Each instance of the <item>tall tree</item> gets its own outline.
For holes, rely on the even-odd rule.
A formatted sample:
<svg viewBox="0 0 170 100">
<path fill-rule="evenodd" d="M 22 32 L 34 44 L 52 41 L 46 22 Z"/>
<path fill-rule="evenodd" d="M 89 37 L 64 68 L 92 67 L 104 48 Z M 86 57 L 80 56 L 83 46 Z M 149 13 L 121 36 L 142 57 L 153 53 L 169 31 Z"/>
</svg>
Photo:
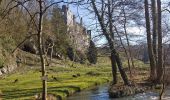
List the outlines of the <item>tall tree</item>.
<svg viewBox="0 0 170 100">
<path fill-rule="evenodd" d="M 157 8 L 158 14 L 157 12 L 158 16 L 157 14 L 158 18 L 157 22 L 158 34 L 158 57 L 157 72 L 157 81 L 159 84 L 162 80 L 163 74 L 163 55 L 162 51 L 163 53 L 162 48 L 162 17 L 161 4 L 161 0 L 157 0 Z"/>
<path fill-rule="evenodd" d="M 155 76 L 154 77 L 156 78 L 157 76 L 156 65 L 157 67 L 157 37 L 158 33 L 157 28 L 158 30 L 157 23 L 157 11 L 156 0 L 151 0 L 151 4 L 152 14 L 152 30 L 153 36 L 152 34 L 153 38 L 152 37 L 153 41 L 152 43 L 153 47 L 152 45 L 153 53 L 153 57 L 155 61 L 155 65 L 152 70 L 152 72 L 153 72 Z M 153 80 L 157 80 L 155 79 L 153 79 Z"/>
<path fill-rule="evenodd" d="M 42 78 L 43 91 L 42 94 L 42 100 L 46 100 L 47 98 L 47 83 L 46 80 L 47 82 L 46 77 L 45 62 L 45 56 L 43 50 L 43 36 L 42 38 L 43 34 L 42 32 L 43 28 L 43 25 L 42 27 L 43 23 L 43 0 L 40 0 L 38 1 L 39 5 L 39 13 L 38 28 L 38 41 L 39 51 L 41 63 Z"/>
<path fill-rule="evenodd" d="M 153 51 L 156 64 L 157 62 L 157 11 L 156 0 L 151 0 L 151 4 L 152 14 L 152 25 L 153 23 L 152 27 L 153 37 L 153 43 L 152 41 L 153 47 Z M 156 70 L 156 66 L 155 69 L 152 70 Z"/>
<path fill-rule="evenodd" d="M 156 65 L 154 57 L 152 44 L 151 35 L 150 20 L 149 7 L 148 8 L 149 3 L 148 5 L 148 0 L 146 0 L 144 1 L 145 9 L 145 17 L 146 25 L 147 39 L 148 50 L 150 63 L 150 78 L 153 82 L 155 80 L 156 76 L 155 67 Z"/>
<path fill-rule="evenodd" d="M 113 7 L 112 3 L 113 5 L 113 0 L 107 0 L 107 12 L 108 12 L 107 20 L 106 21 L 104 17 L 105 11 L 104 12 L 103 8 L 102 11 L 99 11 L 98 7 L 96 6 L 96 2 L 98 1 L 92 0 L 91 1 L 92 7 L 94 11 L 94 12 L 96 15 L 101 28 L 103 33 L 107 40 L 111 51 L 111 60 L 112 68 L 113 80 L 114 84 L 117 83 L 117 65 L 119 70 L 125 85 L 129 85 L 129 82 L 126 74 L 122 67 L 123 67 L 122 64 L 121 60 L 119 56 L 119 54 L 116 50 L 114 46 L 114 38 L 113 27 L 112 22 L 113 8 L 111 7 Z M 105 1 L 103 0 L 101 0 L 102 6 L 103 7 L 101 8 L 106 7 L 105 5 Z M 106 27 L 105 22 L 108 21 L 109 25 L 109 28 Z"/>
<path fill-rule="evenodd" d="M 110 45 L 111 52 L 111 56 L 112 68 L 113 78 L 113 82 L 117 83 L 117 74 L 116 61 L 114 53 L 112 50 L 114 49 L 114 42 L 113 44 L 114 36 L 113 30 L 112 19 L 112 9 L 111 11 L 112 7 L 112 3 L 114 3 L 110 0 L 108 0 L 108 13 L 109 27 L 109 31 L 108 35 L 111 34 L 110 38 L 111 36 L 112 40 L 112 42 L 111 40 L 109 45 Z M 104 1 L 101 2 L 104 3 Z"/>
<path fill-rule="evenodd" d="M 130 62 L 130 60 L 133 68 L 135 67 L 132 55 L 130 46 L 129 37 L 128 39 L 127 25 L 126 26 L 127 22 L 127 18 L 125 10 L 125 9 L 124 5 L 122 9 L 124 19 L 123 23 L 123 27 L 125 35 L 128 48 L 128 51 L 127 56 L 129 69 L 131 77 L 132 77 L 131 71 L 131 67 Z"/>
</svg>

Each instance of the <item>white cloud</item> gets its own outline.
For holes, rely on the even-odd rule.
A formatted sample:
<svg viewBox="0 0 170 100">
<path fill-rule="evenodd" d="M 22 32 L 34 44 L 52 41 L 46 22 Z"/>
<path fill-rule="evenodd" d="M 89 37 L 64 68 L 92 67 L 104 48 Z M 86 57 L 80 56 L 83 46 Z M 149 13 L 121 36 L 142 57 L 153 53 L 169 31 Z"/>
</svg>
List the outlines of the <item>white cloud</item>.
<svg viewBox="0 0 170 100">
<path fill-rule="evenodd" d="M 127 30 L 127 32 L 133 35 L 144 35 L 145 32 L 146 34 L 145 29 L 144 27 L 128 27 Z"/>
</svg>

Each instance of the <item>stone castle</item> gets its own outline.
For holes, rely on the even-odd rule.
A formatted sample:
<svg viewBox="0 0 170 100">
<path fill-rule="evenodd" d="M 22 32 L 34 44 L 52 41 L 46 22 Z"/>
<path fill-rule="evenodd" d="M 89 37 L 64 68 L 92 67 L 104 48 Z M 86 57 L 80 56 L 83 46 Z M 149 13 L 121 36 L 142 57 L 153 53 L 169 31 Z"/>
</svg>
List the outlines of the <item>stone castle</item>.
<svg viewBox="0 0 170 100">
<path fill-rule="evenodd" d="M 85 27 L 84 28 L 82 18 L 80 19 L 80 23 L 76 22 L 76 20 L 75 16 L 69 8 L 68 6 L 64 5 L 62 7 L 62 12 L 64 16 L 65 23 L 67 24 L 67 29 L 70 39 L 72 43 L 71 43 L 78 51 L 85 52 L 89 46 L 90 40 L 90 36 L 87 34 L 91 31 L 88 30 L 88 32 Z"/>
</svg>

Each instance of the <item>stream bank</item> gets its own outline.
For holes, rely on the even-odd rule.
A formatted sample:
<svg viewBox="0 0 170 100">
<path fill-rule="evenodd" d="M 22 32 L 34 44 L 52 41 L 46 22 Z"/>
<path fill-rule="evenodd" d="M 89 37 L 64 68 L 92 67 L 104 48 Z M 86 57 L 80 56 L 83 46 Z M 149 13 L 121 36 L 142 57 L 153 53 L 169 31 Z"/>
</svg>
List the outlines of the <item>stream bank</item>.
<svg viewBox="0 0 170 100">
<path fill-rule="evenodd" d="M 82 91 L 82 92 L 77 93 L 67 98 L 67 100 L 158 100 L 158 98 L 159 94 L 155 92 L 152 92 L 148 91 L 143 93 L 139 93 L 134 95 L 118 98 L 110 98 L 109 95 L 108 91 L 109 87 L 109 84 L 105 84 L 103 85 L 97 86 L 91 89 Z M 164 96 L 163 100 L 170 100 L 170 88 L 167 88 L 166 93 L 165 91 L 165 96 Z"/>
</svg>

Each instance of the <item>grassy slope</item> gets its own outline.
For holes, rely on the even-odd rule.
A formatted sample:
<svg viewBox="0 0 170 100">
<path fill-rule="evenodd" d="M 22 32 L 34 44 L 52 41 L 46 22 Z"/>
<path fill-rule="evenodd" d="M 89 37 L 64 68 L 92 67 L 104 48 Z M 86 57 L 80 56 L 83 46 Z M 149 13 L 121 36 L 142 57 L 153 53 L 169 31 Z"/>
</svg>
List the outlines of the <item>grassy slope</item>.
<svg viewBox="0 0 170 100">
<path fill-rule="evenodd" d="M 82 65 L 78 64 L 74 64 L 74 67 L 70 67 L 69 68 L 68 63 L 66 67 L 62 66 L 64 65 L 59 65 L 51 67 L 48 67 L 48 93 L 53 94 L 57 96 L 63 97 L 62 98 L 67 96 L 70 94 L 74 93 L 75 91 L 79 91 L 86 88 L 90 87 L 94 85 L 99 84 L 106 82 L 111 79 L 111 67 L 108 65 L 111 64 L 107 61 L 110 59 L 103 59 L 99 61 L 101 62 L 100 63 L 94 66 Z M 37 68 L 32 69 L 34 70 L 23 71 L 25 72 L 18 71 L 17 73 L 6 76 L 4 79 L 0 79 L 0 90 L 2 90 L 3 94 L 2 98 L 4 99 L 8 99 L 19 100 L 26 99 L 31 100 L 29 99 L 34 99 L 36 94 L 39 94 L 41 91 L 41 82 L 40 78 L 41 74 Z M 85 74 L 91 71 L 92 71 L 100 74 L 101 75 L 92 76 Z M 80 73 L 80 77 L 74 78 L 76 77 L 72 77 L 72 75 L 76 74 Z M 14 83 L 14 82 L 17 78 L 18 80 L 18 82 Z M 56 77 L 57 80 L 56 80 L 51 76 Z"/>
</svg>

